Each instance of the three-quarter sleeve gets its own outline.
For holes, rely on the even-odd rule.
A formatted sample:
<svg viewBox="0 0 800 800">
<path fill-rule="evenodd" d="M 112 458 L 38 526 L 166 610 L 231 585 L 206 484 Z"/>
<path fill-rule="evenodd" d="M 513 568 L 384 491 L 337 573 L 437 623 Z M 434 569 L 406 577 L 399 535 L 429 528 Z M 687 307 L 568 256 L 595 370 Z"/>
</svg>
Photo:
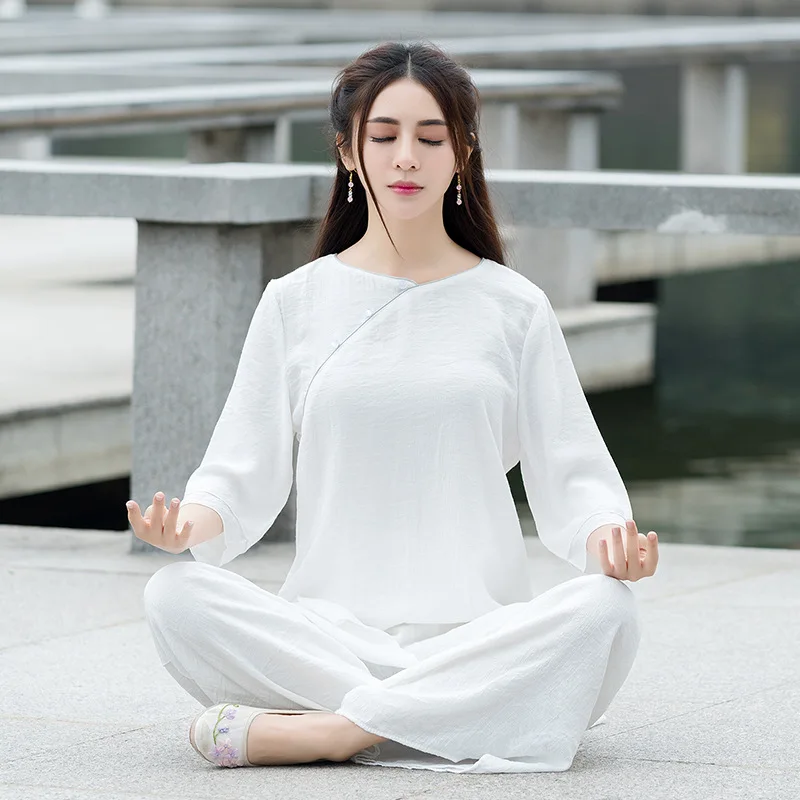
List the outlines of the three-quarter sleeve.
<svg viewBox="0 0 800 800">
<path fill-rule="evenodd" d="M 219 536 L 189 548 L 195 560 L 221 566 L 247 550 L 264 535 L 285 505 L 293 483 L 293 430 L 285 361 L 285 344 L 282 316 L 273 280 L 267 284 L 249 325 L 232 385 L 201 462 L 188 479 L 182 503 L 197 503 L 215 510 L 223 520 L 223 531 Z"/>
<path fill-rule="evenodd" d="M 570 563 L 583 573 L 597 569 L 587 558 L 586 541 L 595 528 L 612 523 L 625 527 L 626 520 L 631 518 L 631 506 L 626 488 L 594 419 L 573 364 L 563 333 L 549 301 L 543 292 L 525 338 L 520 361 L 517 418 L 519 435 L 521 472 L 528 501 L 540 540 L 551 552 Z"/>
</svg>

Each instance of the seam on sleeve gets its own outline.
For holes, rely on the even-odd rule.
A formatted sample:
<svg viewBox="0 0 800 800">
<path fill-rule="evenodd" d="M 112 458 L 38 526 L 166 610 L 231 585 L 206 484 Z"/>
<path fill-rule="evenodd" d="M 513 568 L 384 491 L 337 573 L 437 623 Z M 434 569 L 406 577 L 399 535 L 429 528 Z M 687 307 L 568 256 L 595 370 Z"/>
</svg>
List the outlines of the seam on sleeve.
<svg viewBox="0 0 800 800">
<path fill-rule="evenodd" d="M 242 542 L 246 542 L 243 527 L 239 519 L 225 500 L 214 493 L 206 490 L 194 492 L 189 494 L 182 500 L 182 504 L 189 504 L 193 502 L 202 505 L 199 499 L 193 501 L 192 498 L 201 498 L 205 497 L 212 498 L 221 506 L 235 523 L 236 527 L 236 531 L 231 531 L 225 528 L 223 519 L 223 535 L 231 534 L 236 537 Z M 186 497 L 189 498 L 187 502 Z"/>
<path fill-rule="evenodd" d="M 567 551 L 567 554 L 573 553 L 577 542 L 583 543 L 583 562 L 585 565 L 588 555 L 585 543 L 589 536 L 595 529 L 611 522 L 620 522 L 623 528 L 625 525 L 625 517 L 617 511 L 609 509 L 595 512 L 589 515 L 578 527 L 576 531 L 570 540 Z M 594 524 L 593 520 L 605 520 L 600 524 Z"/>
<path fill-rule="evenodd" d="M 285 332 L 285 321 L 283 313 L 282 305 L 280 301 L 277 286 L 275 288 L 270 290 L 274 300 L 278 313 L 280 321 L 280 334 L 282 349 L 282 364 L 284 371 L 287 361 L 286 339 Z M 268 283 L 266 288 L 270 287 L 276 279 L 272 278 Z"/>
<path fill-rule="evenodd" d="M 520 410 L 521 382 L 524 359 L 528 338 L 531 334 L 531 330 L 542 308 L 542 304 L 540 300 L 536 305 L 523 341 L 523 345 L 520 354 L 517 373 L 516 422 L 517 428 L 519 431 Z"/>
</svg>

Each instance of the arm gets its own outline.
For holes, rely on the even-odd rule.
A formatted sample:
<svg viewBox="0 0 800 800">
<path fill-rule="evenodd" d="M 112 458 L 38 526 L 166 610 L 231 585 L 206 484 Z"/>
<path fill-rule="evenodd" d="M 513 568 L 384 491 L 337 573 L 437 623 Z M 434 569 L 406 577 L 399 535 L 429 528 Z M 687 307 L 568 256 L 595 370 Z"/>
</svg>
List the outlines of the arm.
<svg viewBox="0 0 800 800">
<path fill-rule="evenodd" d="M 189 546 L 195 560 L 222 566 L 255 544 L 270 527 L 288 499 L 293 479 L 293 429 L 286 371 L 283 320 L 274 280 L 268 283 L 255 311 L 246 336 L 232 386 L 201 462 L 188 479 L 178 518 L 179 527 L 186 518 L 196 521 Z"/>
<path fill-rule="evenodd" d="M 595 548 L 604 531 L 610 535 L 611 524 L 624 527 L 632 513 L 626 488 L 602 437 L 589 407 L 552 306 L 543 292 L 524 341 L 519 372 L 518 417 L 521 471 L 526 492 L 540 540 L 552 552 L 583 572 L 600 570 Z"/>
</svg>

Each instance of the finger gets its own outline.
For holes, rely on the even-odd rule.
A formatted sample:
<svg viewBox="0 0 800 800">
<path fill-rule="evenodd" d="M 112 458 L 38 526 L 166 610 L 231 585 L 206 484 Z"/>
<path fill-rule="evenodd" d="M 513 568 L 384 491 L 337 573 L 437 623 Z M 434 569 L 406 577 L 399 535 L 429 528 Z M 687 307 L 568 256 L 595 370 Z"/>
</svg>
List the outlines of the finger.
<svg viewBox="0 0 800 800">
<path fill-rule="evenodd" d="M 626 547 L 627 559 L 627 571 L 628 579 L 634 581 L 639 579 L 642 574 L 641 561 L 639 555 L 639 537 L 636 524 L 633 520 L 626 521 L 627 537 Z"/>
<path fill-rule="evenodd" d="M 153 508 L 151 519 L 151 526 L 158 531 L 162 531 L 163 529 L 164 512 L 165 498 L 163 492 L 158 492 L 154 495 Z"/>
<path fill-rule="evenodd" d="M 188 519 L 183 525 L 181 529 L 178 534 L 180 538 L 187 541 L 193 529 L 194 521 Z"/>
<path fill-rule="evenodd" d="M 130 524 L 138 538 L 142 538 L 141 534 L 145 529 L 145 523 L 138 505 L 136 502 L 131 500 L 126 505 L 128 512 L 128 519 Z"/>
<path fill-rule="evenodd" d="M 605 539 L 600 539 L 599 546 L 599 559 L 601 568 L 604 574 L 609 576 L 613 576 L 614 568 L 609 559 L 609 554 L 608 541 Z"/>
<path fill-rule="evenodd" d="M 174 537 L 176 534 L 176 527 L 179 508 L 179 502 L 178 498 L 172 498 L 164 523 L 164 533 L 165 537 Z"/>
<path fill-rule="evenodd" d="M 659 559 L 658 537 L 655 531 L 649 531 L 647 538 L 647 553 L 644 560 L 643 569 L 644 574 L 649 575 L 654 575 Z"/>
<path fill-rule="evenodd" d="M 152 518 L 153 504 L 149 505 L 144 514 L 144 518 L 149 521 Z"/>
<path fill-rule="evenodd" d="M 192 530 L 194 525 L 194 521 L 187 520 L 183 525 L 178 535 L 187 540 Z"/>
<path fill-rule="evenodd" d="M 615 576 L 619 578 L 624 578 L 627 574 L 626 558 L 623 546 L 622 532 L 620 527 L 616 526 L 612 530 L 612 551 L 615 569 Z"/>
</svg>

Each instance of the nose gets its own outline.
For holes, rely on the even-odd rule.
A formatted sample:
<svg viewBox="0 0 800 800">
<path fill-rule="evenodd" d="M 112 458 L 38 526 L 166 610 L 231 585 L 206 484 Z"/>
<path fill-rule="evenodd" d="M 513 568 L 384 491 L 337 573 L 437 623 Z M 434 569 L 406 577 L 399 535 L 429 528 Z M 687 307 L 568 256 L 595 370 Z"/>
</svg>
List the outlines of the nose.
<svg viewBox="0 0 800 800">
<path fill-rule="evenodd" d="M 395 153 L 395 166 L 399 169 L 406 171 L 415 170 L 419 168 L 419 162 L 413 150 L 413 137 L 400 136 L 396 139 L 397 149 Z"/>
</svg>

